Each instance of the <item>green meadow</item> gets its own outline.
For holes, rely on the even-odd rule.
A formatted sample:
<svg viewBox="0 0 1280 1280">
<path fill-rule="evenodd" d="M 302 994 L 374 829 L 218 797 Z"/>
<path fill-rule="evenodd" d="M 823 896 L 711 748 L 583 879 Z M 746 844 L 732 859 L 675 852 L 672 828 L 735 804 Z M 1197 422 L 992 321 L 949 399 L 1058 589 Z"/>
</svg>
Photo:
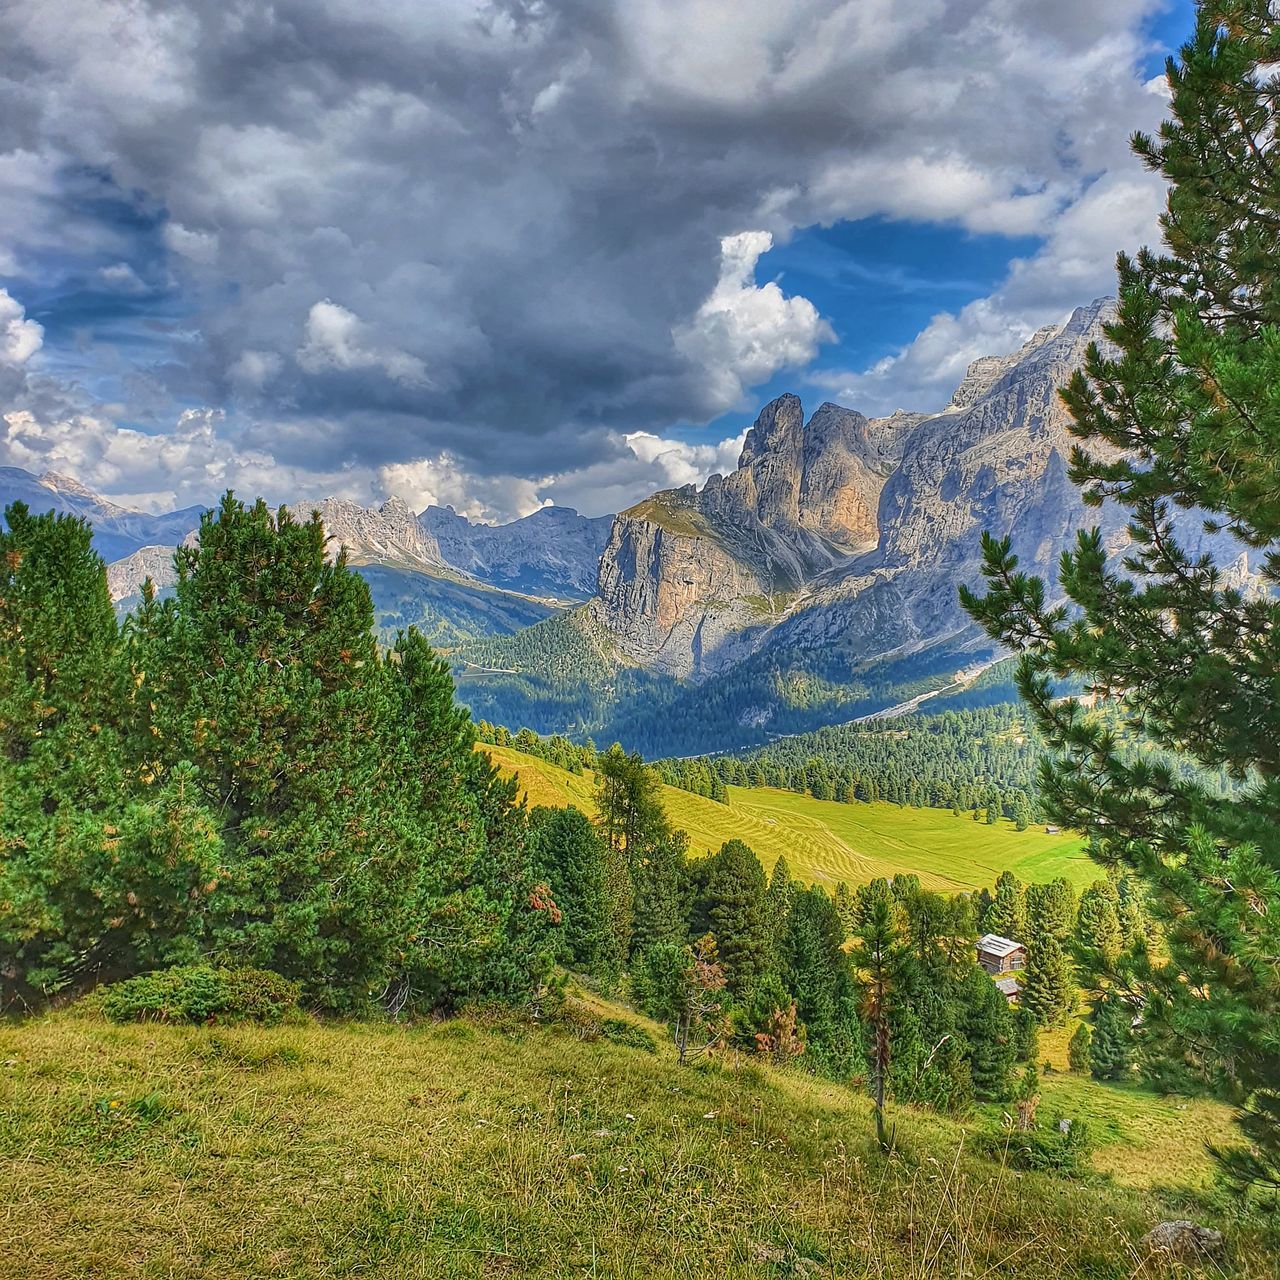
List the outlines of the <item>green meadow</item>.
<svg viewBox="0 0 1280 1280">
<path fill-rule="evenodd" d="M 1025 881 L 1047 881 L 1063 875 L 1079 889 L 1099 877 L 1100 872 L 1083 852 L 1081 839 L 1070 833 L 1049 834 L 1039 825 L 1020 832 L 1007 820 L 991 826 L 945 810 L 908 808 L 886 803 L 843 804 L 773 789 L 730 787 L 727 805 L 674 788 L 662 787 L 662 799 L 672 824 L 687 831 L 695 855 L 716 849 L 733 837 L 750 844 L 768 872 L 780 855 L 785 857 L 794 877 L 831 889 L 841 880 L 853 885 L 903 873 L 915 873 L 927 888 L 953 892 L 989 887 L 1007 869 Z M 575 806 L 593 813 L 594 775 L 576 775 L 548 762 L 507 748 L 484 746 L 503 773 L 517 774 L 530 805 Z"/>
</svg>

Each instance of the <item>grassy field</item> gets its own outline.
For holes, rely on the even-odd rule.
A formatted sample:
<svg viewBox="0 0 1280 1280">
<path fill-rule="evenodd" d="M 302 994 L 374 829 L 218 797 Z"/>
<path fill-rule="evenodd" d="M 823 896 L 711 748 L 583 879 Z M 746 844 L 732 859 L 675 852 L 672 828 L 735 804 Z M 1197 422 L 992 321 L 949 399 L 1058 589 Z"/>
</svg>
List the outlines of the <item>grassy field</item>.
<svg viewBox="0 0 1280 1280">
<path fill-rule="evenodd" d="M 918 873 L 924 886 L 951 892 L 992 886 L 1000 872 L 1009 869 L 1025 881 L 1046 881 L 1061 875 L 1082 888 L 1101 874 L 1082 852 L 1080 839 L 1070 834 L 1047 835 L 1039 826 L 1019 833 L 1009 821 L 990 826 L 945 810 L 905 808 L 885 803 L 842 804 L 778 790 L 730 787 L 728 805 L 665 786 L 661 796 L 673 825 L 688 832 L 694 853 L 717 849 L 729 838 L 741 838 L 756 852 L 768 872 L 781 854 L 797 878 L 831 888 L 841 880 L 853 885 L 904 872 Z M 574 805 L 592 813 L 593 775 L 575 775 L 545 761 L 505 748 L 484 746 L 503 773 L 516 773 L 531 805 Z"/>
<path fill-rule="evenodd" d="M 319 1277 L 830 1277 L 1103 1280 L 1170 1275 L 1141 1253 L 1139 1237 L 1159 1219 L 1211 1211 L 1151 1182 L 1190 1182 L 1186 1158 L 1150 1160 L 1140 1187 L 1018 1174 L 976 1156 L 962 1127 L 926 1112 L 895 1111 L 899 1153 L 886 1160 L 869 1144 L 869 1104 L 853 1089 L 732 1059 L 681 1068 L 664 1042 L 652 1052 L 612 1042 L 600 1018 L 643 1021 L 592 996 L 570 1000 L 570 1018 L 548 1027 L 466 1019 L 412 1026 L 313 1023 L 275 1028 L 114 1026 L 79 1008 L 0 1030 L 0 1280 Z M 1250 1226 L 1231 1224 L 1231 1273 L 1247 1280 L 1274 1275 L 1274 1246 Z"/>
</svg>

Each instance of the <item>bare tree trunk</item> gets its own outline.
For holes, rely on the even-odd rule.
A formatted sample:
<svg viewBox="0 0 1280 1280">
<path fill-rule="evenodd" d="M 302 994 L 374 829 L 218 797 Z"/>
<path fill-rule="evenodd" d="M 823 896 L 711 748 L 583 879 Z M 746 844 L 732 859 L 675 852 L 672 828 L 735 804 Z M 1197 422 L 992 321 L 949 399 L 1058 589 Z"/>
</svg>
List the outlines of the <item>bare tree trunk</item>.
<svg viewBox="0 0 1280 1280">
<path fill-rule="evenodd" d="M 874 1057 L 874 1113 L 877 1141 L 882 1150 L 888 1150 L 888 1143 L 885 1130 L 885 1106 L 886 1080 L 889 1058 L 889 1030 L 885 1018 L 881 1016 L 876 1019 L 876 1043 Z"/>
</svg>

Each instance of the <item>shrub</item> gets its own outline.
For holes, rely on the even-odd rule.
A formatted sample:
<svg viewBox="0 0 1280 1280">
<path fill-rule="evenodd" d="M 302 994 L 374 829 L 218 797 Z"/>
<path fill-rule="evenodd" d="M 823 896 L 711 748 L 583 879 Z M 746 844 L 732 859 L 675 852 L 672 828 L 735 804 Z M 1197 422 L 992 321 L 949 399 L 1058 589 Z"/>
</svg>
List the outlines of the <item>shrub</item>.
<svg viewBox="0 0 1280 1280">
<path fill-rule="evenodd" d="M 1073 1120 L 1065 1132 L 1061 1131 L 1056 1123 L 1051 1126 L 1036 1125 L 1025 1131 L 1014 1129 L 992 1130 L 978 1136 L 980 1149 L 991 1158 L 1007 1162 L 1014 1169 L 1057 1173 L 1070 1177 L 1082 1176 L 1090 1171 L 1089 1159 L 1093 1146 L 1087 1124 L 1081 1120 Z"/>
<path fill-rule="evenodd" d="M 140 975 L 109 987 L 101 1000 L 102 1012 L 114 1022 L 145 1021 L 170 1021 L 196 1023 L 244 1020 L 275 1024 L 297 1005 L 299 986 L 270 971 L 253 969 L 217 969 L 207 966 L 189 966 Z"/>
<path fill-rule="evenodd" d="M 622 1046 L 638 1049 L 652 1054 L 657 1052 L 657 1046 L 651 1034 L 644 1028 L 620 1019 L 609 1018 L 602 1021 L 600 1025 L 600 1032 L 603 1038 L 612 1043 Z"/>
</svg>

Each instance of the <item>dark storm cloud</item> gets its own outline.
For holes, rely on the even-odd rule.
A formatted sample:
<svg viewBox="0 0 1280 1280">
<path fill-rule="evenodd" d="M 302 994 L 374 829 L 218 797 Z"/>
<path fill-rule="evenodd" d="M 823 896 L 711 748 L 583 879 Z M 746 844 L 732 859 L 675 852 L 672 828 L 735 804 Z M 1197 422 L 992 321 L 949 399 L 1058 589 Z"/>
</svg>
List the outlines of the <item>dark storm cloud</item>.
<svg viewBox="0 0 1280 1280">
<path fill-rule="evenodd" d="M 774 1 L 549 0 L 475 5 L 457 0 L 277 0 L 272 4 L 195 0 L 46 0 L 0 13 L 0 215 L 6 232 L 8 292 L 19 300 L 43 256 L 56 250 L 134 313 L 146 290 L 177 290 L 188 332 L 141 372 L 153 413 L 157 385 L 169 388 L 175 407 L 219 406 L 202 438 L 275 460 L 291 485 L 447 457 L 458 475 L 529 480 L 588 468 L 604 488 L 629 467 L 638 485 L 651 479 L 624 433 L 713 418 L 782 367 L 802 367 L 833 334 L 811 306 L 753 278 L 764 237 L 723 238 L 872 215 L 958 223 L 973 230 L 1047 234 L 1097 175 L 1126 164 L 1124 133 L 1154 110 L 1133 72 L 1146 0 L 1067 5 L 1010 0 Z M 85 172 L 107 174 L 113 198 L 132 202 L 137 223 L 96 213 L 82 191 Z M 173 456 L 196 476 L 170 475 L 173 492 L 208 482 L 191 441 Z M 133 491 L 166 488 L 157 470 Z"/>
</svg>

